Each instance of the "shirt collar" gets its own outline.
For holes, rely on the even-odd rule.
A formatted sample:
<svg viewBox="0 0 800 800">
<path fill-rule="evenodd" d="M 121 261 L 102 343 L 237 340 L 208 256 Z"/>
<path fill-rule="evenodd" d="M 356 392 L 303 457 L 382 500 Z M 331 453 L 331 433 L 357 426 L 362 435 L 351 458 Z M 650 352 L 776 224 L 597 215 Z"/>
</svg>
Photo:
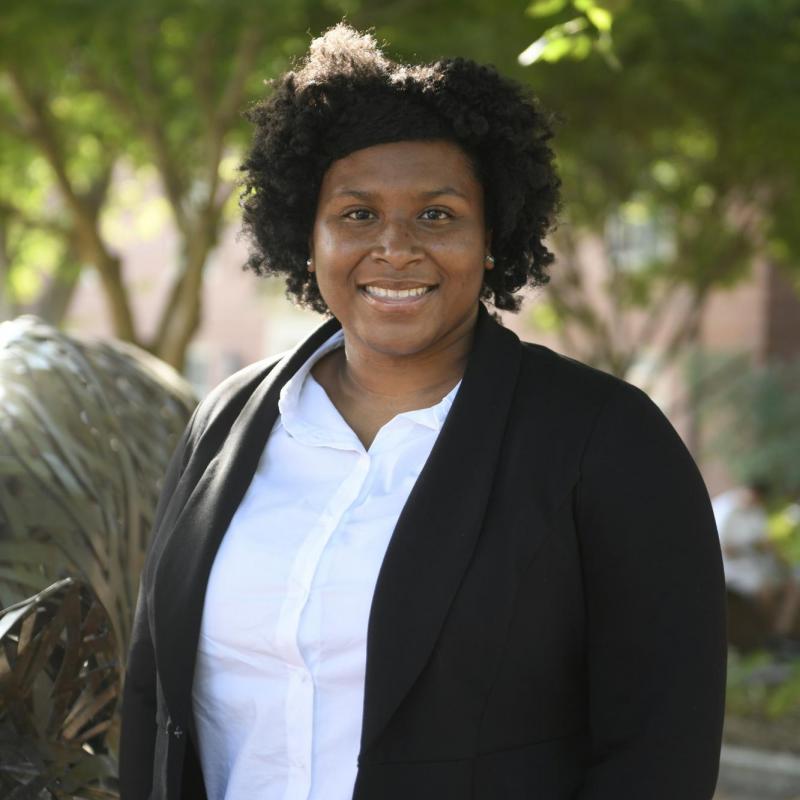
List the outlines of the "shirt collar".
<svg viewBox="0 0 800 800">
<path fill-rule="evenodd" d="M 292 416 L 298 408 L 300 397 L 306 378 L 316 362 L 328 353 L 342 346 L 344 342 L 344 335 L 343 330 L 339 329 L 332 334 L 307 360 L 283 386 L 279 395 L 278 406 L 281 417 Z"/>
<path fill-rule="evenodd" d="M 291 436 L 311 443 L 326 444 L 337 446 L 351 446 L 355 435 L 335 408 L 322 387 L 309 374 L 315 363 L 328 353 L 344 345 L 344 331 L 339 329 L 319 347 L 284 385 L 279 394 L 278 407 L 282 424 Z M 398 414 L 394 419 L 404 418 L 438 432 L 442 427 L 462 382 L 461 380 L 435 405 Z M 312 416 L 308 413 L 312 407 L 321 413 Z"/>
</svg>

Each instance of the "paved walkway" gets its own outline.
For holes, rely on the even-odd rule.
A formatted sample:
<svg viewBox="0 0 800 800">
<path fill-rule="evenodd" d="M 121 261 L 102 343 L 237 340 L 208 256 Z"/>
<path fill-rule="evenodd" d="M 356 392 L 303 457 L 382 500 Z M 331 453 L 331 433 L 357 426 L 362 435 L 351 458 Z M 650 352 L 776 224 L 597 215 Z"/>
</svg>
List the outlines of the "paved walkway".
<svg viewBox="0 0 800 800">
<path fill-rule="evenodd" d="M 791 754 L 773 753 L 725 745 L 722 750 L 718 791 L 714 800 L 800 800 L 800 757 Z"/>
</svg>

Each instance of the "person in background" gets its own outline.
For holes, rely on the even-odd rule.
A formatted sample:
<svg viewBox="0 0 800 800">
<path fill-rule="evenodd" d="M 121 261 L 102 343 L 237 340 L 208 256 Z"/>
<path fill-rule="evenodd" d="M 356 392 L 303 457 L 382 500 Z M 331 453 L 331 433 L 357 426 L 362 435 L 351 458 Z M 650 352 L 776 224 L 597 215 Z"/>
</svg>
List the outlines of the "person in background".
<svg viewBox="0 0 800 800">
<path fill-rule="evenodd" d="M 745 485 L 732 488 L 714 497 L 712 505 L 720 539 L 727 590 L 753 602 L 768 622 L 771 643 L 790 636 L 798 602 L 798 588 L 797 579 L 784 563 L 775 545 L 769 538 L 767 505 L 770 495 L 770 485 L 763 481 L 754 480 Z"/>
</svg>

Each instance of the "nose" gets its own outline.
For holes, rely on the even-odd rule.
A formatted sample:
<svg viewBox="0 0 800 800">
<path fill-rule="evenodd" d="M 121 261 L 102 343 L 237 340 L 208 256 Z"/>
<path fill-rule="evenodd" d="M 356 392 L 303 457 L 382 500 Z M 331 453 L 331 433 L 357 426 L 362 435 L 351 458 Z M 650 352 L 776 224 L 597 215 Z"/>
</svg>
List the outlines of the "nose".
<svg viewBox="0 0 800 800">
<path fill-rule="evenodd" d="M 389 265 L 397 269 L 401 269 L 420 260 L 422 256 L 422 249 L 416 237 L 413 225 L 404 219 L 389 219 L 381 227 L 372 249 L 372 255 L 375 260 Z"/>
</svg>

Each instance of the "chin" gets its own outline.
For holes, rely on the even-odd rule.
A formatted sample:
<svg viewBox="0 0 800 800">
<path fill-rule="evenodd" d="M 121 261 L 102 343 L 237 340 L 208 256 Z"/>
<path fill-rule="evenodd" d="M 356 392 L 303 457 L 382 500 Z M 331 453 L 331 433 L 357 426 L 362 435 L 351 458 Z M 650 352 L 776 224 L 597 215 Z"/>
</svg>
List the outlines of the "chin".
<svg viewBox="0 0 800 800">
<path fill-rule="evenodd" d="M 383 355 L 398 358 L 412 356 L 422 352 L 433 344 L 435 338 L 427 336 L 399 336 L 388 330 L 384 336 L 374 334 L 364 337 L 358 337 L 370 350 Z"/>
<path fill-rule="evenodd" d="M 371 350 L 385 356 L 396 358 L 402 358 L 415 355 L 426 349 L 426 344 L 398 343 L 397 341 L 387 342 L 369 342 L 365 342 Z"/>
</svg>

